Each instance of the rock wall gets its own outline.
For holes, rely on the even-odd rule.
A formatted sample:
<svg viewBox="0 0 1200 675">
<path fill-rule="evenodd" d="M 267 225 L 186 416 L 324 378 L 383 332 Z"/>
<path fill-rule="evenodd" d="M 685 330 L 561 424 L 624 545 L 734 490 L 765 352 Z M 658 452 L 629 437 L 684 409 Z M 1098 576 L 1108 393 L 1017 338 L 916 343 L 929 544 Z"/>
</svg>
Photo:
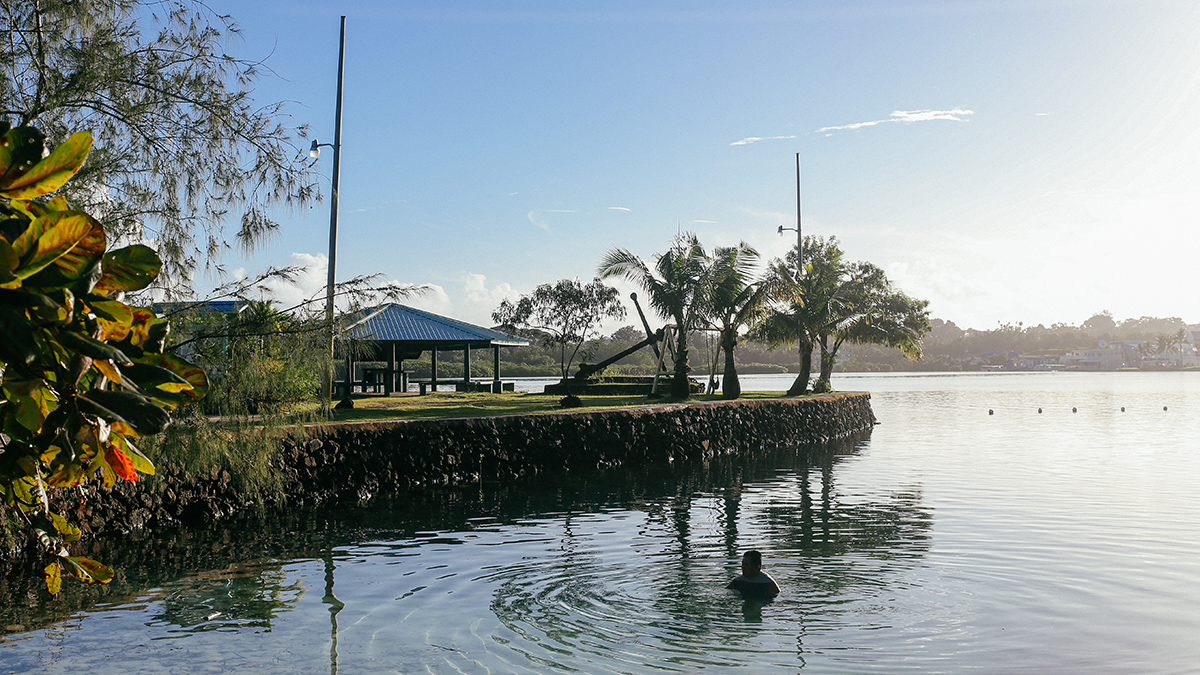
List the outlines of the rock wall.
<svg viewBox="0 0 1200 675">
<path fill-rule="evenodd" d="M 632 463 L 650 466 L 700 460 L 736 453 L 743 447 L 775 448 L 828 441 L 870 427 L 874 422 L 869 393 L 839 393 L 799 399 L 761 399 L 658 405 L 597 412 L 572 412 L 480 418 L 352 423 L 307 426 L 284 441 L 275 469 L 282 474 L 288 506 L 309 505 L 335 500 L 365 501 L 376 495 L 426 486 L 485 481 L 518 481 L 538 474 L 601 470 Z M 72 493 L 57 497 L 60 510 L 90 534 L 213 520 L 253 506 L 252 500 L 235 489 L 228 471 L 215 469 L 208 475 L 186 481 L 168 472 L 133 485 L 122 482 L 85 500 Z"/>
</svg>

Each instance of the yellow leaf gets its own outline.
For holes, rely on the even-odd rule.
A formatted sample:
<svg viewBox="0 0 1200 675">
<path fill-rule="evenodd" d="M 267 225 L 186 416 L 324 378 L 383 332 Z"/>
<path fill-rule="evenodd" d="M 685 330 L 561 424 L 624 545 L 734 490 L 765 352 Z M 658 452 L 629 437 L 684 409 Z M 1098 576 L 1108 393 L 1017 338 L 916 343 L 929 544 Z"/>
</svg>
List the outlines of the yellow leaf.
<svg viewBox="0 0 1200 675">
<path fill-rule="evenodd" d="M 112 580 L 114 574 L 111 568 L 96 561 L 82 556 L 69 556 L 61 559 L 68 563 L 74 576 L 88 584 L 107 583 Z"/>
<path fill-rule="evenodd" d="M 92 362 L 93 366 L 112 382 L 117 383 L 121 382 L 121 374 L 119 370 L 111 360 L 103 360 L 97 359 Z"/>
<path fill-rule="evenodd" d="M 11 199 L 30 199 L 56 191 L 69 181 L 82 166 L 92 146 L 92 135 L 87 132 L 77 132 L 26 172 L 15 176 L 5 176 L 6 180 L 0 181 L 0 192 Z"/>
<path fill-rule="evenodd" d="M 57 561 L 51 563 L 44 568 L 45 581 L 48 592 L 52 595 L 56 595 L 61 589 L 62 582 L 61 569 Z"/>
<path fill-rule="evenodd" d="M 132 462 L 134 468 L 140 472 L 149 475 L 155 475 L 155 469 L 151 461 L 144 455 L 126 438 L 120 434 L 114 433 L 110 439 L 114 444 L 121 448 Z"/>
<path fill-rule="evenodd" d="M 103 227 L 86 213 L 75 211 L 54 211 L 34 220 L 30 225 L 12 244 L 13 249 L 23 262 L 14 273 L 24 280 L 71 252 L 79 243 L 84 245 L 71 260 L 77 266 L 77 258 L 90 254 L 98 256 L 103 252 L 104 242 Z M 99 245 L 99 254 L 93 251 Z"/>
</svg>

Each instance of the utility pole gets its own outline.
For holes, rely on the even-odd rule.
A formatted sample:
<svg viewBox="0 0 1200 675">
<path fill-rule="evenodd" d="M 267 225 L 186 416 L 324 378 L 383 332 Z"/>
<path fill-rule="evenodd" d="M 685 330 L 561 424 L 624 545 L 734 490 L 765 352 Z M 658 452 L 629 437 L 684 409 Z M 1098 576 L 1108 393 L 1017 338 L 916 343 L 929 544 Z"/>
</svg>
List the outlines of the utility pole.
<svg viewBox="0 0 1200 675">
<path fill-rule="evenodd" d="M 334 307 L 336 268 L 338 210 L 343 86 L 345 33 L 346 16 L 341 16 L 335 116 L 335 134 L 333 146 L 334 156 L 332 174 L 331 207 L 329 241 L 329 249 L 325 315 L 327 356 L 323 375 L 322 392 L 322 407 L 325 414 L 329 413 L 332 403 L 333 372 L 334 358 Z M 352 374 L 348 372 L 347 381 L 352 380 Z M 314 150 L 318 144 L 314 140 Z"/>
</svg>

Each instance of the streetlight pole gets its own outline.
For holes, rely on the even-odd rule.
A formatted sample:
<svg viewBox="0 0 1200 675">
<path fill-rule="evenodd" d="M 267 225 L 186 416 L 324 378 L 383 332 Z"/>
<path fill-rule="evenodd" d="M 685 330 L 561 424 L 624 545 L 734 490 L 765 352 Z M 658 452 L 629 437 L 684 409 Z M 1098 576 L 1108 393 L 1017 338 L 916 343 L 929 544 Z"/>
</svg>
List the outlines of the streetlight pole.
<svg viewBox="0 0 1200 675">
<path fill-rule="evenodd" d="M 803 276 L 803 249 L 802 228 L 801 205 L 801 171 L 800 154 L 796 152 L 796 184 L 797 224 L 795 228 L 787 227 L 779 225 L 778 232 L 781 236 L 785 230 L 795 230 L 797 233 L 797 281 Z"/>
<path fill-rule="evenodd" d="M 797 267 L 796 281 L 799 286 L 804 276 L 803 261 L 803 246 L 801 200 L 801 168 L 800 155 L 797 151 L 796 156 L 796 197 L 797 223 L 795 228 L 779 226 L 778 231 L 781 236 L 785 230 L 795 230 L 797 234 L 797 244 L 796 257 Z M 803 345 L 803 340 L 799 338 L 804 332 L 805 328 L 802 314 L 798 310 L 797 315 L 798 342 Z M 805 355 L 801 354 L 802 363 Z M 803 393 L 802 389 L 799 393 Z"/>
<path fill-rule="evenodd" d="M 331 204 L 328 267 L 325 315 L 327 356 L 323 375 L 322 390 L 322 400 L 323 412 L 329 414 L 332 402 L 334 351 L 334 307 L 336 266 L 341 134 L 345 33 L 346 17 L 341 15 L 335 118 L 335 137 L 332 145 L 334 154 L 332 174 Z M 317 152 L 319 144 L 314 140 L 312 152 Z M 347 381 L 352 380 L 352 374 L 348 374 Z"/>
<path fill-rule="evenodd" d="M 803 249 L 802 232 L 801 203 L 801 172 L 800 155 L 797 151 L 796 156 L 796 172 L 797 216 L 797 258 L 798 278 L 803 276 Z"/>
</svg>

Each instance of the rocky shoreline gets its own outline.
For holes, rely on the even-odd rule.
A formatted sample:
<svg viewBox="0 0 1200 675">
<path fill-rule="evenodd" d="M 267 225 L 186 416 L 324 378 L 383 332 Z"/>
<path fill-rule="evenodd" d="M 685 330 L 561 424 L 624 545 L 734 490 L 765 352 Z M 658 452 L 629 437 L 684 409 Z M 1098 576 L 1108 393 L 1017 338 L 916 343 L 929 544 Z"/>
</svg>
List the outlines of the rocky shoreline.
<svg viewBox="0 0 1200 675">
<path fill-rule="evenodd" d="M 283 440 L 274 468 L 282 478 L 284 499 L 276 504 L 259 504 L 237 490 L 231 473 L 221 468 L 188 480 L 168 469 L 134 484 L 120 482 L 110 490 L 93 488 L 87 500 L 74 492 L 57 494 L 56 507 L 90 536 L 216 520 L 252 508 L 294 507 L 341 501 L 364 502 L 375 496 L 430 486 L 485 482 L 516 482 L 534 476 L 609 469 L 634 463 L 650 466 L 705 460 L 734 453 L 747 446 L 774 448 L 824 442 L 871 427 L 875 422 L 868 393 L 852 392 L 793 399 L 761 399 L 663 404 L 595 412 L 569 412 L 474 418 L 326 424 L 301 427 Z"/>
</svg>

